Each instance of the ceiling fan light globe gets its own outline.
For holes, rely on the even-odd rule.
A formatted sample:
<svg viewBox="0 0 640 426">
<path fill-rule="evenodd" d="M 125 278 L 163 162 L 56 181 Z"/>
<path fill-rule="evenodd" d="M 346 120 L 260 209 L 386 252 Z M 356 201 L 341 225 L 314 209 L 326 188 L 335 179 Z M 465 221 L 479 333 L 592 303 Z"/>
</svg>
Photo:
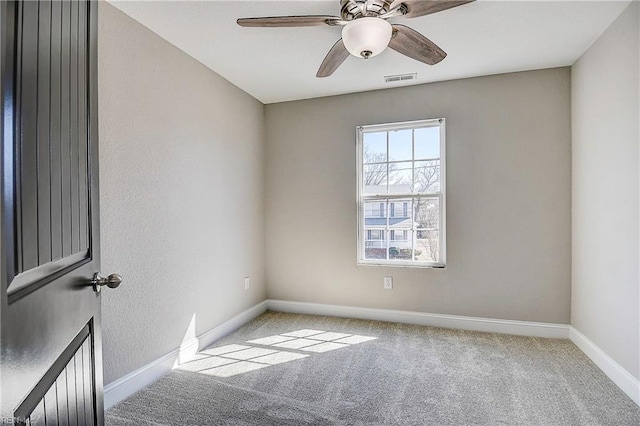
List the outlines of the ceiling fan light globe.
<svg viewBox="0 0 640 426">
<path fill-rule="evenodd" d="M 342 34 L 343 43 L 347 50 L 354 56 L 361 58 L 369 58 L 377 55 L 383 52 L 388 45 L 392 35 L 392 28 L 390 23 L 383 19 L 375 17 L 366 17 L 353 20 L 343 27 Z"/>
</svg>

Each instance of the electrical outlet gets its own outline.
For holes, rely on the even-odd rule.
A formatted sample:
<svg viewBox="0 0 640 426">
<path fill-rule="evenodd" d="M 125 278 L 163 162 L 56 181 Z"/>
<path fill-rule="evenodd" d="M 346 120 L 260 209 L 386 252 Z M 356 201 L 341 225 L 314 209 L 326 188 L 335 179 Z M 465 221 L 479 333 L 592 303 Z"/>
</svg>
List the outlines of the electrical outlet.
<svg viewBox="0 0 640 426">
<path fill-rule="evenodd" d="M 250 277 L 248 276 L 246 276 L 244 280 L 245 290 L 248 290 L 250 287 Z"/>
<path fill-rule="evenodd" d="M 385 276 L 387 277 L 384 277 L 384 289 L 390 290 L 393 289 L 393 278 L 389 276 Z"/>
</svg>

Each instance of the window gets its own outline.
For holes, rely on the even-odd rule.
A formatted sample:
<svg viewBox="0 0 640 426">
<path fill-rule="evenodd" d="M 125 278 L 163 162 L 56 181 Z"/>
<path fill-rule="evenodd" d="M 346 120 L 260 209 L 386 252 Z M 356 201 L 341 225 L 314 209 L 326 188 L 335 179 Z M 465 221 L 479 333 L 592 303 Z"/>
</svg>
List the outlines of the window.
<svg viewBox="0 0 640 426">
<path fill-rule="evenodd" d="M 363 264 L 445 267 L 445 119 L 435 119 L 410 122 L 364 126 L 357 128 L 358 188 L 358 263 Z"/>
</svg>

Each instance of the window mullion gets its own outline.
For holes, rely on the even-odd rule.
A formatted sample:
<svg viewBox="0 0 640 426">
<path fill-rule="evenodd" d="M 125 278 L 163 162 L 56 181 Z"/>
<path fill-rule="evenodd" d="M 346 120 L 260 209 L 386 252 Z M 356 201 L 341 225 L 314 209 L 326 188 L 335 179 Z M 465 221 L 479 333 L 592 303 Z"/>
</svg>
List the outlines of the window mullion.
<svg viewBox="0 0 640 426">
<path fill-rule="evenodd" d="M 431 192 L 427 193 L 409 193 L 387 194 L 374 194 L 362 195 L 361 197 L 363 201 L 370 202 L 377 200 L 389 199 L 392 200 L 399 200 L 409 198 L 417 198 L 421 197 L 424 198 L 437 198 L 441 197 L 442 193 L 440 192 Z"/>
<path fill-rule="evenodd" d="M 403 163 L 408 161 L 410 160 L 390 160 L 388 161 L 376 162 L 372 162 L 366 163 L 364 162 L 361 164 L 366 165 L 377 165 L 389 163 L 391 164 L 398 163 Z M 419 158 L 415 160 L 418 161 L 436 161 L 441 159 L 439 158 Z"/>
</svg>

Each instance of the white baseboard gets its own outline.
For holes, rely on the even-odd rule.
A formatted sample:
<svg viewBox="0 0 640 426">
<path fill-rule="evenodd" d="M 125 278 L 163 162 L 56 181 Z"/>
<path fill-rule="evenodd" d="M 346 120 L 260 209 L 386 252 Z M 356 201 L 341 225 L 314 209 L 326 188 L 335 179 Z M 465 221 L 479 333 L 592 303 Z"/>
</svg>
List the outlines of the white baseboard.
<svg viewBox="0 0 640 426">
<path fill-rule="evenodd" d="M 105 386 L 104 391 L 104 409 L 108 409 L 143 388 L 147 386 L 166 374 L 179 364 L 189 360 L 198 350 L 206 348 L 219 339 L 229 334 L 235 330 L 263 313 L 267 310 L 266 300 L 244 311 L 218 326 L 189 341 L 184 343 L 177 348 L 163 356 L 117 380 Z"/>
<path fill-rule="evenodd" d="M 584 335 L 574 327 L 570 327 L 570 332 L 569 339 L 580 349 L 625 393 L 638 405 L 640 405 L 640 381 L 636 378 L 601 349 Z"/>
<path fill-rule="evenodd" d="M 267 304 L 267 309 L 274 311 L 304 314 L 332 316 L 358 319 L 373 320 L 466 330 L 539 337 L 568 339 L 569 335 L 569 325 L 484 318 L 405 311 L 342 306 L 268 299 Z"/>
<path fill-rule="evenodd" d="M 179 349 L 175 349 L 169 353 L 109 384 L 104 387 L 104 409 L 108 409 L 131 395 L 141 389 L 149 385 L 172 369 L 174 365 L 179 358 Z"/>
</svg>

